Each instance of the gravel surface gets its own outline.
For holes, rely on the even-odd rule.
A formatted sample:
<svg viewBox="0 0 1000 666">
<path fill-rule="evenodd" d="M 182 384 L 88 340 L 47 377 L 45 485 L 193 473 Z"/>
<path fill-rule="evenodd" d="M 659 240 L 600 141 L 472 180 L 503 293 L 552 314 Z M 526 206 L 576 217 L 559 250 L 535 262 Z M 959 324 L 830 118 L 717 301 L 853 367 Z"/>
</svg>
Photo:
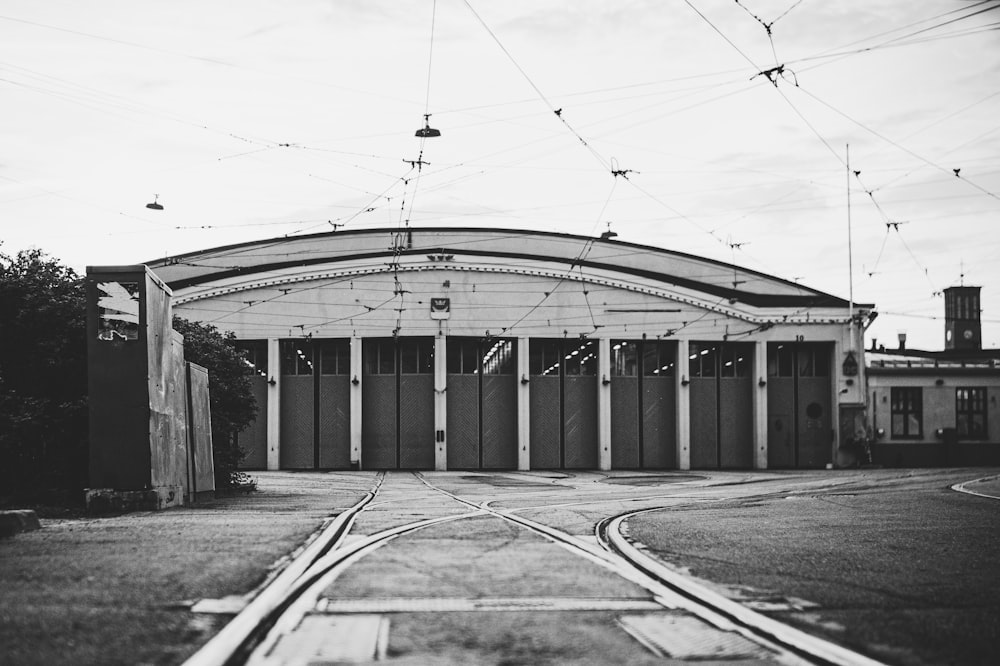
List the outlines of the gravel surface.
<svg viewBox="0 0 1000 666">
<path fill-rule="evenodd" d="M 791 597 L 810 602 L 768 614 L 891 664 L 1000 664 L 1000 501 L 956 493 L 950 485 L 997 472 L 993 470 L 878 470 L 851 484 L 821 491 L 680 507 L 639 515 L 627 521 L 631 538 L 648 546 L 662 561 L 725 588 L 730 597 L 760 601 L 775 597 Z"/>
</svg>

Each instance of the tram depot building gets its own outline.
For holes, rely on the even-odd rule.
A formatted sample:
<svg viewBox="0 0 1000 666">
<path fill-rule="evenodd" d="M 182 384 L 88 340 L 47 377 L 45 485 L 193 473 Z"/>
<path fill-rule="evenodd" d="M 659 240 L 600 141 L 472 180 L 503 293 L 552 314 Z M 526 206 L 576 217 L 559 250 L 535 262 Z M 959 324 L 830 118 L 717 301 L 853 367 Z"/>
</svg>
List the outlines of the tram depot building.
<svg viewBox="0 0 1000 666">
<path fill-rule="evenodd" d="M 246 469 L 517 469 L 724 469 L 821 468 L 845 463 L 840 443 L 864 423 L 865 393 L 863 327 L 873 310 L 789 281 L 691 255 L 602 238 L 510 230 L 424 228 L 341 232 L 246 243 L 149 262 L 148 267 L 171 288 L 173 314 L 234 333 L 255 371 L 254 389 L 259 408 L 256 423 L 238 435 Z"/>
</svg>

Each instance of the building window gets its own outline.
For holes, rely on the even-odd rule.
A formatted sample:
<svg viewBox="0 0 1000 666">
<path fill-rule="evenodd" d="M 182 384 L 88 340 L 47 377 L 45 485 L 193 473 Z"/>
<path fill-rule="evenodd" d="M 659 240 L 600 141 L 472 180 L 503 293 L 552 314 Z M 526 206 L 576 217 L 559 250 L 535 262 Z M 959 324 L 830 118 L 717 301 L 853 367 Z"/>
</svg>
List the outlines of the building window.
<svg viewBox="0 0 1000 666">
<path fill-rule="evenodd" d="M 557 340 L 550 340 L 532 339 L 529 343 L 529 371 L 532 376 L 559 376 L 562 367 L 561 350 L 561 343 Z"/>
<path fill-rule="evenodd" d="M 985 388 L 956 388 L 956 427 L 959 438 L 966 439 L 982 440 L 987 438 L 987 405 Z"/>
<path fill-rule="evenodd" d="M 262 340 L 260 341 L 238 341 L 235 343 L 236 347 L 243 355 L 243 362 L 257 375 L 264 378 L 268 378 L 268 356 L 267 341 Z"/>
<path fill-rule="evenodd" d="M 482 370 L 485 375 L 513 375 L 516 371 L 516 364 L 515 341 L 511 340 L 496 340 L 486 349 L 484 344 L 482 362 Z"/>
<path fill-rule="evenodd" d="M 447 345 L 447 373 L 473 375 L 481 373 L 487 375 L 513 375 L 516 370 L 516 362 L 515 341 L 507 339 L 491 339 L 487 340 L 450 338 Z"/>
<path fill-rule="evenodd" d="M 373 339 L 366 341 L 364 352 L 365 374 L 370 375 L 396 375 L 396 346 L 394 341 L 390 339 Z"/>
<path fill-rule="evenodd" d="M 577 344 L 564 346 L 565 371 L 566 375 L 596 376 L 598 363 L 598 342 L 585 340 Z"/>
<path fill-rule="evenodd" d="M 346 375 L 350 374 L 350 342 L 346 340 L 325 340 L 319 342 L 320 348 L 321 374 L 326 375 Z"/>
<path fill-rule="evenodd" d="M 891 392 L 891 434 L 893 438 L 901 438 L 918 439 L 922 437 L 922 389 L 918 387 L 892 387 Z"/>
<path fill-rule="evenodd" d="M 689 346 L 689 375 L 693 378 L 697 378 L 714 377 L 716 373 L 716 356 L 719 350 L 717 346 L 710 343 L 700 343 L 692 342 Z"/>
<path fill-rule="evenodd" d="M 643 360 L 642 369 L 644 376 L 665 377 L 674 375 L 676 349 L 672 343 L 656 342 L 649 341 L 644 343 L 643 350 Z"/>
<path fill-rule="evenodd" d="M 281 348 L 281 375 L 311 375 L 313 371 L 313 350 L 312 343 L 307 340 L 284 340 L 280 342 Z"/>
<path fill-rule="evenodd" d="M 433 340 L 419 339 L 404 339 L 399 342 L 400 356 L 400 374 L 433 374 L 434 370 L 433 361 L 434 344 Z"/>
<path fill-rule="evenodd" d="M 747 377 L 750 373 L 750 364 L 751 358 L 746 345 L 738 344 L 740 345 L 727 345 L 722 348 L 722 355 L 720 359 L 720 373 L 722 377 Z"/>
<path fill-rule="evenodd" d="M 611 370 L 612 376 L 629 377 L 635 377 L 638 373 L 638 343 L 621 340 L 616 340 L 611 342 Z"/>
</svg>

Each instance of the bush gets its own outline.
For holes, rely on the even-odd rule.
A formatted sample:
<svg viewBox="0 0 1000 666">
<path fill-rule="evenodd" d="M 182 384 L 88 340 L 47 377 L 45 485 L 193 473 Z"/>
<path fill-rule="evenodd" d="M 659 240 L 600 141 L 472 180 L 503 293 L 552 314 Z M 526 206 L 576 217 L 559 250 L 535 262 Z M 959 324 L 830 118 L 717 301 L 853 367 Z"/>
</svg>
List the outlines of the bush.
<svg viewBox="0 0 1000 666">
<path fill-rule="evenodd" d="M 20 251 L 14 258 L 0 253 L 0 462 L 0 480 L 6 493 L 17 496 L 47 497 L 55 492 L 76 494 L 86 485 L 88 453 L 87 445 L 86 298 L 83 278 L 37 249 Z"/>
<path fill-rule="evenodd" d="M 36 248 L 19 252 L 14 258 L 0 252 L 0 492 L 24 500 L 64 503 L 68 497 L 80 502 L 88 480 L 88 450 L 86 292 L 83 278 Z M 217 488 L 253 489 L 254 481 L 235 471 L 243 455 L 232 436 L 254 420 L 257 408 L 250 387 L 250 370 L 233 344 L 234 336 L 221 334 L 216 328 L 175 318 L 173 326 L 185 336 L 185 359 L 209 369 L 210 402 Z"/>
</svg>

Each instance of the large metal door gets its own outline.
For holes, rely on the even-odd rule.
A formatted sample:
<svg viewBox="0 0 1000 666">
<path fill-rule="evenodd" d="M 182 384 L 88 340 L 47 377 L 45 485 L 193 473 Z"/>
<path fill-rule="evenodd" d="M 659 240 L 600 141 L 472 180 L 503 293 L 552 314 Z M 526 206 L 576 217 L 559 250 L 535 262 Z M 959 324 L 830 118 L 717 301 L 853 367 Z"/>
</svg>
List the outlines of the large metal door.
<svg viewBox="0 0 1000 666">
<path fill-rule="evenodd" d="M 597 388 L 598 346 L 597 341 L 531 340 L 529 344 L 531 468 L 595 468 L 598 463 L 597 414 Z"/>
<path fill-rule="evenodd" d="M 774 468 L 822 468 L 832 460 L 832 396 L 830 373 L 832 346 L 826 343 L 805 343 L 780 342 L 768 344 L 768 466 Z"/>
<path fill-rule="evenodd" d="M 611 463 L 613 469 L 637 469 L 641 467 L 640 452 L 640 441 L 642 429 L 639 417 L 640 410 L 637 342 L 617 341 L 612 344 L 611 355 L 611 367 L 612 373 L 610 389 L 611 395 Z"/>
<path fill-rule="evenodd" d="M 823 468 L 833 460 L 833 422 L 831 374 L 832 345 L 825 343 L 799 344 L 797 356 L 797 378 L 798 382 L 797 395 L 799 460 L 797 465 L 801 468 Z"/>
<path fill-rule="evenodd" d="M 691 468 L 750 468 L 753 460 L 752 363 L 752 343 L 705 343 L 691 342 L 688 362 L 691 424 Z"/>
<path fill-rule="evenodd" d="M 720 469 L 744 469 L 753 467 L 753 417 L 752 398 L 753 384 L 749 369 L 752 364 L 752 354 L 736 350 L 732 362 L 744 364 L 745 373 L 730 376 L 725 374 L 726 365 L 723 366 L 723 374 L 719 379 L 719 406 L 720 424 L 719 433 Z"/>
<path fill-rule="evenodd" d="M 363 342 L 362 421 L 362 451 L 361 466 L 365 469 L 394 469 L 398 468 L 397 447 L 398 438 L 397 397 L 397 355 L 395 342 L 391 339 L 370 339 Z"/>
<path fill-rule="evenodd" d="M 448 340 L 447 416 L 448 438 L 448 469 L 512 469 L 517 467 L 516 364 L 516 349 L 513 341 L 500 339 L 452 338 Z"/>
<path fill-rule="evenodd" d="M 517 388 L 516 363 L 513 359 L 514 344 L 511 343 L 511 360 L 508 372 L 483 375 L 482 422 L 482 468 L 487 469 L 516 469 L 518 464 L 517 445 Z"/>
<path fill-rule="evenodd" d="M 675 343 L 645 341 L 643 345 L 641 382 L 642 428 L 641 467 L 648 469 L 675 468 L 677 460 L 676 433 L 676 387 L 675 376 L 677 352 Z"/>
<path fill-rule="evenodd" d="M 279 465 L 281 469 L 311 469 L 315 467 L 314 425 L 315 419 L 315 388 L 313 352 L 312 340 L 284 340 L 280 342 L 281 360 L 280 405 L 281 408 Z"/>
<path fill-rule="evenodd" d="M 350 340 L 323 340 L 318 343 L 318 358 L 320 369 L 318 391 L 317 415 L 318 429 L 317 456 L 317 467 L 324 469 L 350 469 Z"/>
<path fill-rule="evenodd" d="M 399 397 L 399 468 L 404 469 L 434 469 L 434 390 L 433 339 L 401 339 L 398 345 L 400 362 Z"/>
<path fill-rule="evenodd" d="M 598 465 L 598 430 L 597 417 L 598 409 L 596 373 L 596 341 L 593 345 L 594 360 L 592 373 L 582 374 L 569 374 L 569 365 L 564 380 L 563 420 L 564 442 L 563 467 L 570 469 L 595 469 Z"/>
<path fill-rule="evenodd" d="M 529 410 L 530 468 L 535 469 L 556 469 L 562 467 L 562 360 L 561 343 L 556 340 L 539 340 L 531 339 L 529 343 Z"/>
<path fill-rule="evenodd" d="M 267 341 L 239 341 L 236 346 L 244 355 L 245 361 L 254 373 L 250 380 L 251 388 L 257 407 L 256 419 L 243 430 L 236 435 L 237 443 L 244 455 L 238 468 L 248 470 L 262 470 L 267 468 L 267 412 L 268 384 Z"/>
<path fill-rule="evenodd" d="M 695 469 L 708 468 L 719 468 L 718 442 L 719 431 L 718 426 L 718 385 L 717 380 L 720 350 L 718 344 L 692 342 L 689 346 L 689 359 L 688 364 L 690 415 L 690 466 Z"/>
<path fill-rule="evenodd" d="M 611 422 L 612 467 L 620 469 L 668 468 L 676 466 L 675 366 L 676 360 L 676 344 L 656 341 L 619 341 L 611 342 Z"/>
<path fill-rule="evenodd" d="M 450 338 L 447 344 L 447 364 L 448 368 L 446 397 L 447 403 L 447 469 L 476 469 L 480 467 L 480 383 L 478 350 L 479 344 L 478 339 L 468 339 Z"/>
<path fill-rule="evenodd" d="M 279 464 L 282 469 L 347 469 L 350 465 L 350 412 L 349 399 L 350 343 L 346 340 L 286 340 L 280 342 L 281 360 L 281 423 Z"/>
<path fill-rule="evenodd" d="M 432 469 L 434 464 L 433 345 L 433 339 L 372 339 L 364 341 L 363 352 L 364 374 L 362 396 L 362 466 L 366 469 Z"/>
</svg>

